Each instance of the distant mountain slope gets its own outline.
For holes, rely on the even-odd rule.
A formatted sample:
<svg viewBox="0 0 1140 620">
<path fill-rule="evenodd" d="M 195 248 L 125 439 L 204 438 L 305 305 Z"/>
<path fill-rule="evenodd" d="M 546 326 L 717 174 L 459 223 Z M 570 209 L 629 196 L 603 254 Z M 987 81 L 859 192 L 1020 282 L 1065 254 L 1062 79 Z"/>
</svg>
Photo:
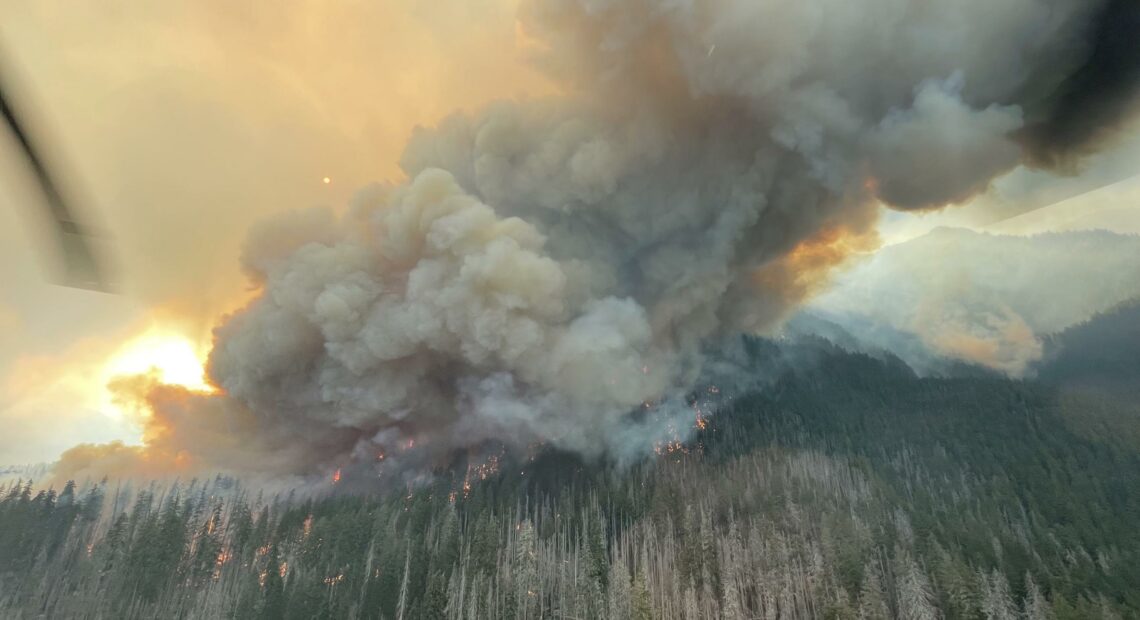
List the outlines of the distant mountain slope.
<svg viewBox="0 0 1140 620">
<path fill-rule="evenodd" d="M 1037 366 L 1037 375 L 1044 380 L 1058 382 L 1093 384 L 1131 385 L 1140 390 L 1140 297 L 1104 312 L 1045 339 L 1045 356 Z"/>
<path fill-rule="evenodd" d="M 1053 233 L 1029 237 L 995 235 L 962 229 L 940 228 L 922 237 L 881 250 L 875 256 L 838 277 L 834 285 L 810 304 L 804 313 L 842 327 L 860 342 L 895 352 L 918 370 L 932 373 L 947 357 L 979 364 L 1017 376 L 1025 374 L 1044 353 L 1043 335 L 1055 333 L 1140 294 L 1140 236 L 1097 231 Z"/>
<path fill-rule="evenodd" d="M 1072 430 L 1083 436 L 1105 441 L 1122 442 L 1140 450 L 1140 299 L 1135 299 L 1049 337 L 1044 340 L 1045 355 L 1035 367 L 1035 372 L 1040 381 L 1057 389 L 1059 408 L 1063 419 Z"/>
<path fill-rule="evenodd" d="M 814 309 L 801 312 L 785 323 L 782 332 L 784 336 L 797 339 L 813 336 L 824 339 L 848 352 L 866 354 L 876 359 L 896 358 L 921 375 L 938 377 L 995 376 L 1005 376 L 1002 372 L 983 365 L 937 353 L 927 346 L 919 335 L 899 329 L 889 324 L 861 315 L 834 313 Z"/>
</svg>

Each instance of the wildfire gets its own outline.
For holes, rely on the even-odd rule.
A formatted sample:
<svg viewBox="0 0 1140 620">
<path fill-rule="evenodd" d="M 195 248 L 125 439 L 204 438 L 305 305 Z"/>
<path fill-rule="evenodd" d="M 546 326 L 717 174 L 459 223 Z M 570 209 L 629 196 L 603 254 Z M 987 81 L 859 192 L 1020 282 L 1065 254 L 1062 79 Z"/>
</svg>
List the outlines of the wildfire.
<svg viewBox="0 0 1140 620">
<path fill-rule="evenodd" d="M 491 455 L 486 462 L 480 464 L 473 469 L 480 480 L 485 480 L 499 471 L 500 465 L 500 455 Z"/>
<path fill-rule="evenodd" d="M 692 408 L 695 414 L 695 418 L 694 427 L 699 430 L 705 430 L 708 425 L 708 420 L 703 411 L 699 403 L 693 403 Z"/>
<path fill-rule="evenodd" d="M 286 576 L 288 569 L 288 561 L 282 561 L 279 566 L 278 573 L 282 579 Z M 261 587 L 265 587 L 266 580 L 268 575 L 268 569 L 261 571 L 258 576 L 258 582 Z"/>
<path fill-rule="evenodd" d="M 689 450 L 680 440 L 671 440 L 670 441 L 659 443 L 654 448 L 655 453 L 659 456 L 668 456 L 676 454 L 688 454 Z"/>
<path fill-rule="evenodd" d="M 213 581 L 217 581 L 221 579 L 223 566 L 232 559 L 232 551 L 228 548 L 223 548 L 219 553 L 215 561 L 215 566 L 212 572 L 211 578 Z"/>
<path fill-rule="evenodd" d="M 452 491 L 449 496 L 453 503 L 460 491 L 465 499 L 469 497 L 474 482 L 486 480 L 500 471 L 502 459 L 505 455 L 505 451 L 488 456 L 484 462 L 476 464 L 469 461 L 460 488 Z M 543 444 L 535 444 L 540 446 Z"/>
<path fill-rule="evenodd" d="M 332 484 L 338 484 L 341 479 L 341 468 L 337 468 L 333 474 L 332 479 Z"/>
</svg>

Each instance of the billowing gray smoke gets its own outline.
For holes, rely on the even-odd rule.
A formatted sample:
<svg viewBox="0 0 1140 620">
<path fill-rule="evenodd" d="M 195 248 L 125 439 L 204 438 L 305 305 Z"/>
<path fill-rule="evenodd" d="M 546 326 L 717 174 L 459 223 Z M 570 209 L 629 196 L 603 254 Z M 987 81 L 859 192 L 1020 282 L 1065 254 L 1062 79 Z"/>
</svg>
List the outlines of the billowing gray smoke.
<svg viewBox="0 0 1140 620">
<path fill-rule="evenodd" d="M 218 328 L 208 374 L 226 395 L 190 399 L 221 428 L 237 434 L 234 459 L 212 448 L 214 466 L 251 465 L 250 453 L 289 451 L 288 468 L 332 467 L 408 448 L 440 454 L 493 441 L 516 447 L 539 441 L 590 455 L 640 449 L 654 437 L 635 428 L 628 413 L 684 391 L 700 366 L 700 346 L 723 334 L 771 327 L 846 250 L 870 238 L 878 200 L 898 209 L 930 209 L 965 200 L 1022 162 L 1050 163 L 1087 150 L 1124 116 L 1123 96 L 1133 92 L 1135 53 L 1098 46 L 1105 11 L 1135 15 L 1132 3 L 1081 0 L 799 0 L 531 0 L 521 7 L 521 20 L 543 66 L 564 85 L 565 95 L 553 100 L 501 103 L 473 116 L 457 115 L 415 136 L 402 159 L 408 183 L 367 189 L 344 219 L 323 212 L 291 213 L 252 231 L 244 259 L 261 296 Z M 1114 102 L 1083 100 L 1083 89 Z M 181 436 L 176 423 L 163 437 Z"/>
</svg>

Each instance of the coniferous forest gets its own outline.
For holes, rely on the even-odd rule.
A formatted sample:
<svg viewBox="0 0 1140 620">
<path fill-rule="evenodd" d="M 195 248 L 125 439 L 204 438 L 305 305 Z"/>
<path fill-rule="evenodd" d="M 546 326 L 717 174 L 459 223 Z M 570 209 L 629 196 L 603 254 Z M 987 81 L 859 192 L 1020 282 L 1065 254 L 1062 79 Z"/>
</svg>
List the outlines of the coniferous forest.
<svg viewBox="0 0 1140 620">
<path fill-rule="evenodd" d="M 1066 380 L 1076 363 L 1055 351 L 1039 370 L 1040 379 L 1013 380 L 978 371 L 921 378 L 892 356 L 847 352 L 819 338 L 793 341 L 746 339 L 747 370 L 765 378 L 737 396 L 720 399 L 720 407 L 686 443 L 661 445 L 655 458 L 620 468 L 546 450 L 521 461 L 504 456 L 463 468 L 441 470 L 429 483 L 366 494 L 329 483 L 327 491 L 266 493 L 225 476 L 149 484 L 77 480 L 57 489 L 17 479 L 0 488 L 0 616 L 7 618 L 491 618 L 1038 619 L 1140 618 L 1140 448 L 1133 373 L 1123 372 L 1120 386 Z M 1091 348 L 1117 366 L 1137 363 L 1135 342 Z M 1088 324 L 1051 342 L 1055 346 L 1098 331 Z M 1082 356 L 1091 350 L 1068 342 Z"/>
</svg>

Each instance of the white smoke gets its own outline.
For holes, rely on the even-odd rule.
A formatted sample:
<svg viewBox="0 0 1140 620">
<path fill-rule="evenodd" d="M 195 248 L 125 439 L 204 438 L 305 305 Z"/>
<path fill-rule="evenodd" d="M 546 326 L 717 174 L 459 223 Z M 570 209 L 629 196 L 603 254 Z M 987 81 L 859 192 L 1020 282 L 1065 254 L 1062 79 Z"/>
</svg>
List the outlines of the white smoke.
<svg viewBox="0 0 1140 620">
<path fill-rule="evenodd" d="M 468 430 L 456 434 L 457 441 L 517 435 L 520 440 L 549 439 L 582 451 L 590 448 L 581 427 L 606 428 L 610 419 L 665 391 L 673 368 L 672 353 L 656 345 L 645 309 L 630 298 L 591 296 L 586 270 L 572 263 L 562 264 L 545 254 L 545 237 L 521 218 L 498 216 L 493 209 L 461 190 L 448 172 L 430 169 L 389 194 L 365 195 L 336 242 L 309 242 L 278 258 L 249 257 L 257 277 L 264 280 L 265 294 L 220 329 L 209 372 L 227 393 L 257 411 L 270 411 L 308 436 L 326 427 L 360 429 L 368 437 L 394 426 L 409 434 L 445 432 L 460 420 Z"/>
</svg>

